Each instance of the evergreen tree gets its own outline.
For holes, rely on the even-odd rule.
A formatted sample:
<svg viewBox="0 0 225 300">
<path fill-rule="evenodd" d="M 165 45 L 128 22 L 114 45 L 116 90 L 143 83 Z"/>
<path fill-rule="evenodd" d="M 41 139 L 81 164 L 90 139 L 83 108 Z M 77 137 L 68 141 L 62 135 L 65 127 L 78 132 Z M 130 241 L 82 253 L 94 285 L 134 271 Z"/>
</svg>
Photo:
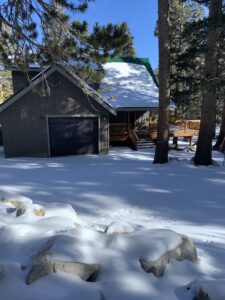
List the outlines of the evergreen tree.
<svg viewBox="0 0 225 300">
<path fill-rule="evenodd" d="M 204 74 L 204 84 L 205 90 L 203 93 L 202 101 L 201 118 L 201 122 L 198 140 L 197 144 L 197 148 L 195 156 L 194 161 L 196 165 L 208 165 L 212 164 L 212 141 L 214 133 L 215 128 L 216 110 L 216 104 L 217 90 L 218 86 L 217 83 L 213 87 L 213 82 L 216 78 L 218 74 L 219 57 L 220 39 L 222 19 L 222 0 L 210 0 L 209 11 L 209 29 L 207 39 L 207 48 L 205 61 Z"/>
<path fill-rule="evenodd" d="M 196 116 L 196 109 L 199 114 L 199 108 L 193 109 L 198 104 L 200 96 L 198 91 L 194 88 L 194 83 L 197 79 L 199 73 L 198 70 L 200 68 L 199 61 L 202 59 L 198 56 L 193 55 L 188 51 L 189 56 L 188 59 L 184 56 L 187 56 L 187 51 L 192 44 L 196 45 L 197 44 L 192 42 L 195 35 L 186 32 L 187 25 L 202 19 L 204 15 L 204 10 L 200 4 L 194 3 L 190 0 L 170 0 L 170 6 L 169 10 L 170 20 L 170 76 L 171 94 L 171 98 L 183 115 L 191 117 Z M 158 29 L 156 25 L 155 35 L 158 35 Z M 195 101 L 197 97 L 198 101 Z"/>
<path fill-rule="evenodd" d="M 201 68 L 203 58 L 199 55 L 190 55 L 186 60 L 185 54 L 192 44 L 193 45 L 197 46 L 194 40 L 196 35 L 188 31 L 188 35 L 186 31 L 187 26 L 202 19 L 204 15 L 204 10 L 200 4 L 194 3 L 189 0 L 184 1 L 178 0 L 170 0 L 170 20 L 171 24 L 170 29 L 170 52 L 171 56 L 170 60 L 171 70 L 170 80 L 171 88 L 171 97 L 184 116 L 189 117 L 198 117 L 200 92 L 194 88 L 195 83 L 198 79 L 199 71 Z"/>
<path fill-rule="evenodd" d="M 154 159 L 154 163 L 164 163 L 168 162 L 168 154 L 169 146 L 168 148 L 169 134 L 169 117 L 170 83 L 170 38 L 169 34 L 170 30 L 169 9 L 169 0 L 158 0 L 158 26 L 159 48 L 159 109 L 158 126 L 157 135 L 157 139 Z"/>
<path fill-rule="evenodd" d="M 86 75 L 95 63 L 99 64 L 107 60 L 108 57 L 120 54 L 128 46 L 132 39 L 126 23 L 118 24 L 114 25 L 110 24 L 103 26 L 96 24 L 92 33 L 89 33 L 87 22 L 73 21 L 71 15 L 76 12 L 85 12 L 91 0 L 79 0 L 71 2 L 66 0 L 3 0 L 0 5 L 0 58 L 6 66 L 16 65 L 22 69 L 26 69 L 27 65 L 32 62 L 38 62 L 41 66 L 48 65 L 54 62 L 61 62 L 71 67 L 71 61 L 75 61 L 74 68 L 79 67 Z"/>
<path fill-rule="evenodd" d="M 221 122 L 220 131 L 217 140 L 216 144 L 215 144 L 213 149 L 216 150 L 224 152 L 225 150 L 225 1 L 223 1 L 223 18 L 222 29 L 220 33 L 221 35 L 220 39 L 221 43 L 220 42 L 219 61 L 218 76 L 221 81 L 218 92 L 220 101 L 222 105 L 221 106 Z"/>
<path fill-rule="evenodd" d="M 0 70 L 0 104 L 13 94 L 12 83 L 11 72 L 7 70 Z"/>
</svg>

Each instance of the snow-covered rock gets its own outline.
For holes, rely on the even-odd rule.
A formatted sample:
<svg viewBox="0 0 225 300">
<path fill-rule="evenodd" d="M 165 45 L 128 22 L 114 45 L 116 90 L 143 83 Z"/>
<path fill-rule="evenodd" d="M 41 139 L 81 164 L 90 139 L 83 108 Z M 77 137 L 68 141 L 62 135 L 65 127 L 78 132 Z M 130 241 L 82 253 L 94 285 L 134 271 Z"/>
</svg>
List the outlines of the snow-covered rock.
<svg viewBox="0 0 225 300">
<path fill-rule="evenodd" d="M 81 300 L 81 299 L 88 300 L 100 300 L 101 293 L 98 286 L 97 287 L 91 283 L 86 282 L 77 277 L 67 273 L 63 272 L 53 273 L 48 276 L 41 279 L 35 282 L 35 284 L 27 285 L 24 281 L 24 271 L 21 270 L 21 265 L 10 262 L 4 263 L 5 272 L 5 276 L 0 282 L 0 299 L 3 300 L 38 300 L 42 299 L 51 300 L 72 300 L 76 299 Z"/>
<path fill-rule="evenodd" d="M 224 300 L 225 298 L 225 279 L 216 280 L 214 279 L 209 279 L 205 280 L 198 280 L 193 283 L 191 289 L 192 293 L 194 296 L 196 300 Z"/>
<path fill-rule="evenodd" d="M 8 195 L 4 193 L 4 194 L 1 195 L 0 198 L 1 203 L 4 203 L 16 208 L 23 203 L 24 204 L 32 204 L 33 202 L 30 198 L 20 195 Z"/>
<path fill-rule="evenodd" d="M 140 226 L 126 222 L 121 222 L 121 221 L 119 222 L 113 222 L 106 228 L 105 233 L 108 234 L 122 234 L 131 233 L 139 229 L 140 229 L 141 226 Z"/>
<path fill-rule="evenodd" d="M 139 261 L 144 271 L 148 273 L 153 273 L 156 277 L 160 277 L 163 276 L 166 266 L 170 261 L 172 259 L 178 260 L 179 261 L 188 260 L 194 262 L 198 261 L 197 260 L 197 252 L 195 247 L 193 243 L 190 239 L 190 238 L 182 234 L 181 239 L 182 237 L 182 242 L 175 248 L 167 252 L 158 259 L 154 261 L 147 261 L 141 258 Z"/>
<path fill-rule="evenodd" d="M 0 202 L 0 245 L 1 253 L 0 257 L 2 262 L 6 261 L 15 263 L 26 267 L 31 265 L 34 257 L 40 250 L 47 241 L 58 233 L 63 231 L 70 230 L 76 227 L 81 227 L 83 223 L 70 205 L 55 204 L 51 206 L 55 209 L 50 210 L 49 204 L 42 206 L 38 204 L 34 204 L 31 199 L 21 196 L 13 195 L 11 198 L 9 197 Z M 16 204 L 17 208 L 11 203 L 11 199 L 19 199 Z M 63 207 L 60 217 L 60 206 Z"/>
<path fill-rule="evenodd" d="M 49 204 L 45 204 L 44 208 L 46 213 L 46 217 L 58 217 L 67 218 L 73 220 L 74 224 L 77 226 L 83 226 L 87 224 L 82 220 L 79 217 L 77 213 L 72 206 L 73 205 L 62 203 L 51 203 Z"/>
<path fill-rule="evenodd" d="M 113 266 L 113 260 L 120 258 L 123 260 L 123 256 L 129 257 L 131 261 L 133 259 L 138 262 L 139 258 L 150 260 L 155 260 L 159 258 L 168 251 L 173 249 L 182 243 L 182 239 L 180 235 L 170 230 L 147 230 L 145 229 L 128 234 L 122 235 L 108 235 L 86 228 L 74 229 L 56 236 L 53 244 L 50 250 L 52 252 L 54 259 L 65 261 L 63 260 L 79 261 L 85 263 L 95 263 Z M 66 249 L 70 249 L 69 253 Z"/>
<path fill-rule="evenodd" d="M 32 215 L 38 216 L 42 216 L 42 218 L 45 214 L 44 208 L 42 206 L 35 204 L 23 202 L 19 202 L 16 209 L 16 217 L 21 217 L 19 216 L 28 217 Z"/>
<path fill-rule="evenodd" d="M 91 272 L 99 272 L 100 267 L 104 273 L 114 273 L 121 272 L 121 268 L 124 264 L 124 261 L 128 261 L 128 267 L 134 265 L 138 272 L 141 272 L 141 267 L 147 272 L 151 272 L 158 277 L 163 275 L 164 269 L 171 259 L 181 260 L 188 259 L 195 262 L 197 258 L 196 250 L 189 238 L 180 235 L 170 230 L 148 230 L 144 229 L 125 234 L 107 234 L 86 228 L 76 228 L 74 229 L 60 233 L 47 243 L 44 249 L 45 253 L 39 254 L 34 262 L 28 277 L 27 282 L 31 282 L 56 270 L 58 265 L 58 271 L 63 270 L 63 268 L 73 270 L 71 272 L 79 276 L 84 279 L 80 274 L 77 270 L 77 263 L 79 263 L 79 271 L 83 264 L 86 268 L 90 268 Z"/>
<path fill-rule="evenodd" d="M 100 270 L 99 265 L 95 264 L 86 264 L 77 262 L 61 261 L 54 260 L 50 252 L 40 252 L 37 256 L 27 276 L 26 281 L 27 284 L 30 284 L 39 279 L 48 275 L 52 273 L 63 272 L 78 276 L 81 279 L 87 281 L 95 281 Z"/>
</svg>

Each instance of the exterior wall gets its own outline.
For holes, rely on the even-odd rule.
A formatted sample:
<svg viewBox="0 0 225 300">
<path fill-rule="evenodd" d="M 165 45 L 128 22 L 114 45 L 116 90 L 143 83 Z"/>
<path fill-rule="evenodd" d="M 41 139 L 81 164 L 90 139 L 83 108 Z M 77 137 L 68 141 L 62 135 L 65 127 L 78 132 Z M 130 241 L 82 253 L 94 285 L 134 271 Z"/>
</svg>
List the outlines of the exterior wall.
<svg viewBox="0 0 225 300">
<path fill-rule="evenodd" d="M 48 131 L 47 116 L 95 115 L 99 117 L 100 121 L 99 136 L 99 153 L 105 153 L 108 151 L 109 139 L 109 130 L 108 126 L 109 120 L 109 112 L 94 100 L 86 95 L 77 87 L 62 75 L 57 72 L 55 72 L 48 77 L 49 86 L 51 89 L 51 96 L 47 95 L 42 97 L 35 91 L 30 91 L 7 108 L 1 113 L 1 119 L 4 145 L 5 155 L 7 157 L 18 156 L 36 156 L 45 157 L 49 156 Z M 42 86 L 41 84 L 38 87 L 40 91 Z"/>
<path fill-rule="evenodd" d="M 24 73 L 18 70 L 14 71 L 12 71 L 12 75 L 13 91 L 14 94 L 20 90 L 24 87 L 29 84 L 28 77 L 27 79 L 27 74 Z M 40 71 L 38 70 L 36 71 L 29 71 L 29 75 L 30 79 L 31 79 L 37 75 Z"/>
<path fill-rule="evenodd" d="M 118 111 L 116 116 L 110 115 L 110 119 L 109 117 L 110 123 L 128 123 L 128 112 L 124 111 Z"/>
<path fill-rule="evenodd" d="M 110 116 L 110 123 L 130 123 L 133 127 L 135 130 L 147 129 L 149 128 L 151 123 L 154 122 L 157 118 L 157 111 L 155 108 L 151 108 L 151 109 L 143 111 L 139 110 L 119 111 L 117 112 L 117 116 Z"/>
</svg>

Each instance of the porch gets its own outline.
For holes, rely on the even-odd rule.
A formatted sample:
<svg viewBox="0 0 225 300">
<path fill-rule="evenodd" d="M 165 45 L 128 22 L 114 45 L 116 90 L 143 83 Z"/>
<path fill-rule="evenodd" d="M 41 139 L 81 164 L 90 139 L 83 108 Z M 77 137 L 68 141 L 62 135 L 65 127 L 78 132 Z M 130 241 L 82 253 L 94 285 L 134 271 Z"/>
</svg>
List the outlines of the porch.
<svg viewBox="0 0 225 300">
<path fill-rule="evenodd" d="M 132 124 L 128 123 L 110 123 L 110 143 L 112 144 L 114 143 L 125 144 L 136 150 L 143 146 L 148 147 L 154 146 L 157 139 L 157 121 L 150 123 L 148 128 L 133 128 Z M 189 141 L 189 145 L 192 145 L 192 140 L 193 136 L 197 136 L 199 132 L 200 120 L 176 120 L 174 124 L 170 124 L 169 131 L 169 137 L 173 138 L 173 143 L 175 144 L 175 148 L 177 148 L 179 138 L 187 138 Z"/>
</svg>

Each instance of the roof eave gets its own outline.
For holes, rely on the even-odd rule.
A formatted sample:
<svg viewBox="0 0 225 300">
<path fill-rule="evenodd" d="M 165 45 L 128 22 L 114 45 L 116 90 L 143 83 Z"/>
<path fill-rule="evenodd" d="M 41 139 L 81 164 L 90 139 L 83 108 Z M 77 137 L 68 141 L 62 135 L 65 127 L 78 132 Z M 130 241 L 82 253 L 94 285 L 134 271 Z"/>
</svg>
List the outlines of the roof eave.
<svg viewBox="0 0 225 300">
<path fill-rule="evenodd" d="M 158 105 L 157 107 L 155 106 L 150 106 L 146 107 L 118 107 L 114 108 L 117 112 L 122 111 L 143 111 L 152 110 L 156 110 L 158 109 Z"/>
</svg>

